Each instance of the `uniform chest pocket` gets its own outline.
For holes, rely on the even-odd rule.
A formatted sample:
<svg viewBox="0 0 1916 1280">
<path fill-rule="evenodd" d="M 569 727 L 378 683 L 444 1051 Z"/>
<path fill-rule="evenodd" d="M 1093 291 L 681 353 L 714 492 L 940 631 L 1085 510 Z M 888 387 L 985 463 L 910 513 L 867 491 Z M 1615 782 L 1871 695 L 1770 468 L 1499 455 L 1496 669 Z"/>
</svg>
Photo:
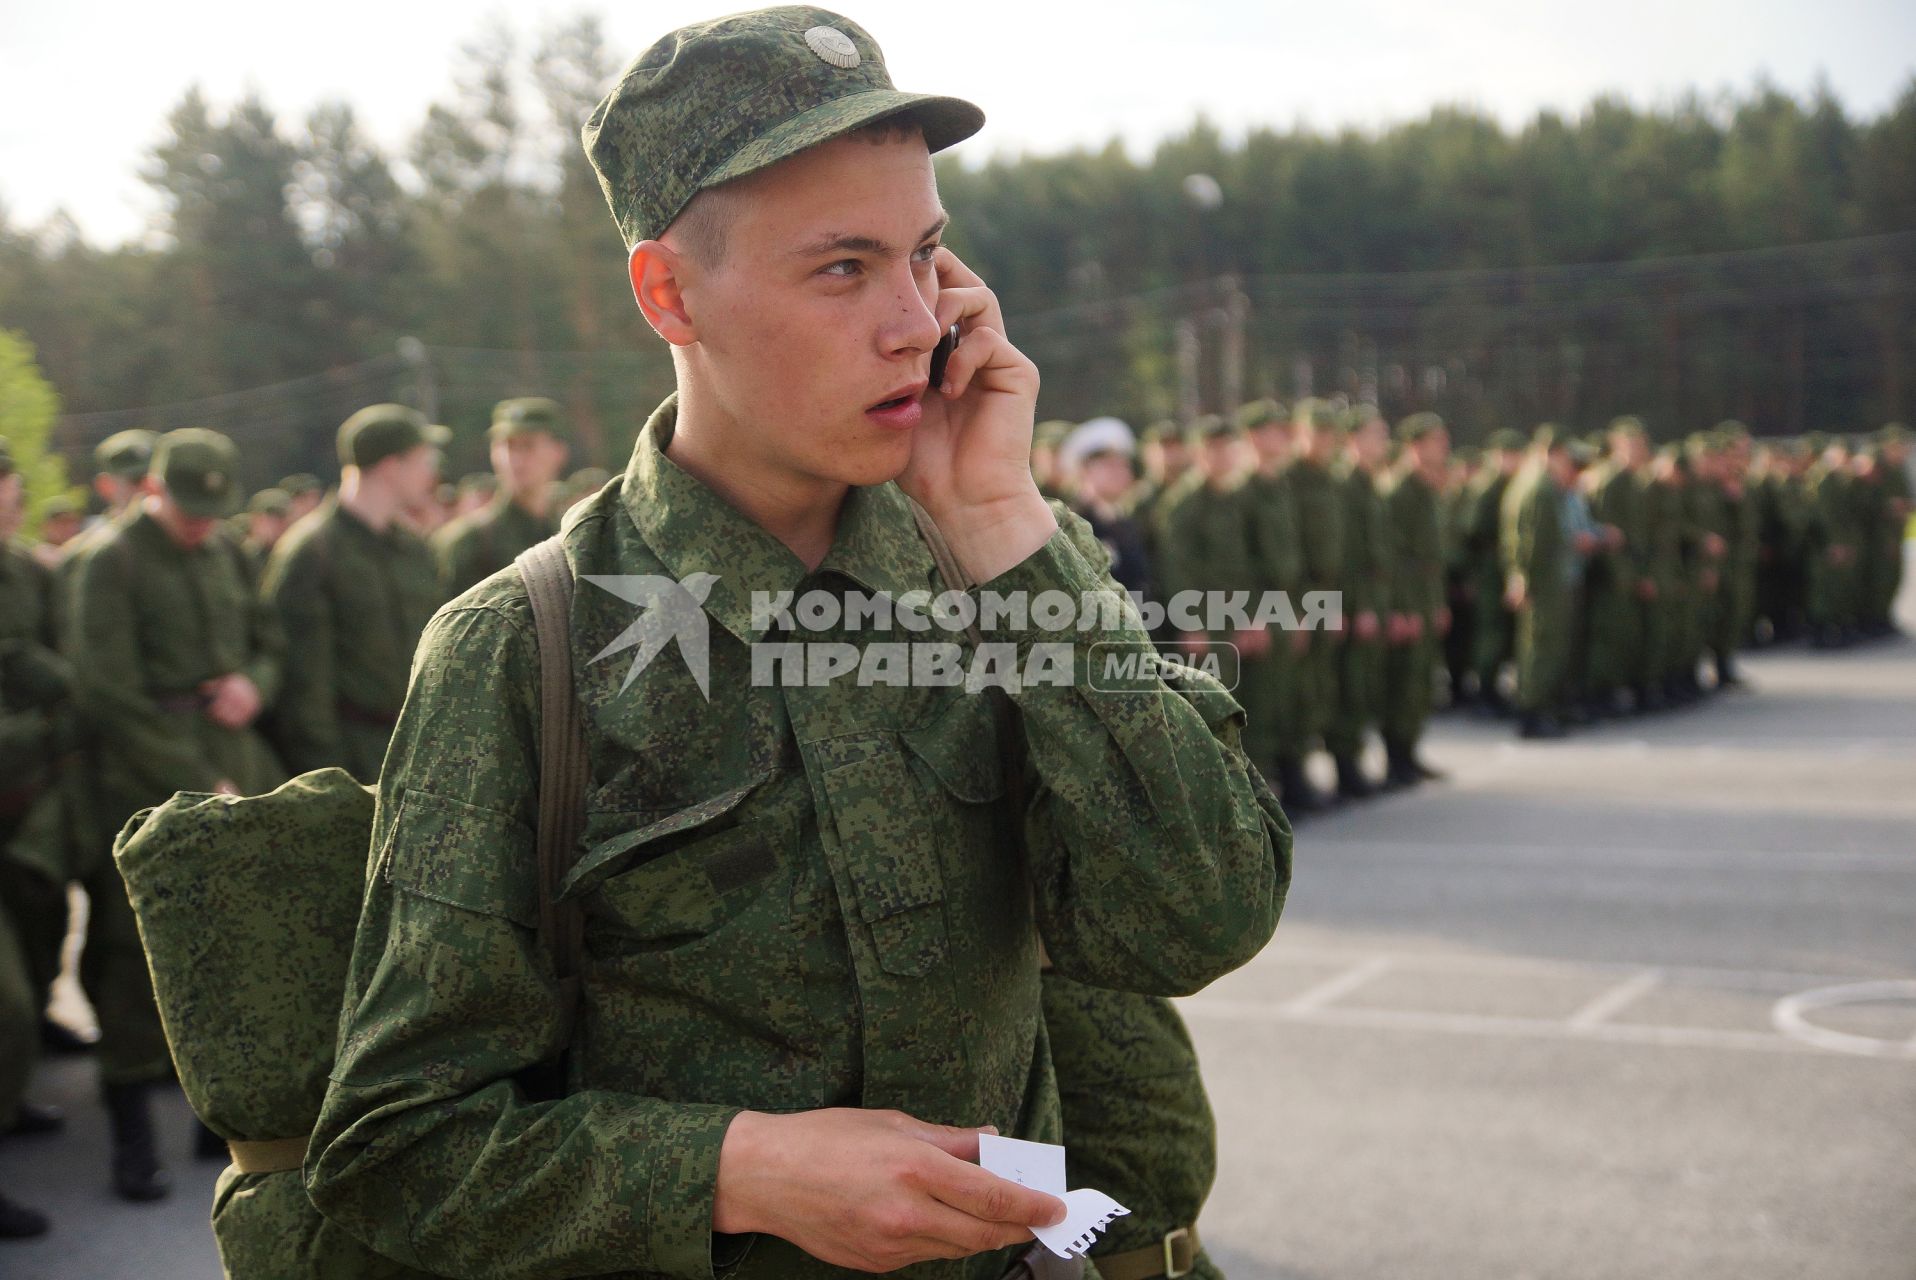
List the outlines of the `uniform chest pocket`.
<svg viewBox="0 0 1916 1280">
<path fill-rule="evenodd" d="M 754 782 L 646 823 L 622 827 L 621 814 L 592 814 L 587 835 L 611 831 L 594 843 L 560 882 L 559 901 L 583 900 L 592 936 L 612 952 L 669 951 L 706 937 L 725 922 L 738 902 L 778 866 L 778 843 L 771 829 L 759 824 L 722 825 L 754 788 Z"/>
</svg>

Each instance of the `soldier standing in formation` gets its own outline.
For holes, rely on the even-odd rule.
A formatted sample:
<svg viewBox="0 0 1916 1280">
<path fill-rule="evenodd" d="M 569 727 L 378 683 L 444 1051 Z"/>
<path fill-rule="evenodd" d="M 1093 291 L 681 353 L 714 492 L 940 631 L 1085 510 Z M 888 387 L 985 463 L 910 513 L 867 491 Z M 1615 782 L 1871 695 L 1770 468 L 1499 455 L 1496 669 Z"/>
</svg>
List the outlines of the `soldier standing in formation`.
<svg viewBox="0 0 1916 1280">
<path fill-rule="evenodd" d="M 403 523 L 405 513 L 429 500 L 438 480 L 439 454 L 450 434 L 408 407 L 386 403 L 361 410 L 346 420 L 337 434 L 342 473 L 339 490 L 288 532 L 268 564 L 263 588 L 287 639 L 285 678 L 273 722 L 275 740 L 291 773 L 338 765 L 366 784 L 375 781 L 403 699 L 413 650 L 429 618 L 445 599 L 431 550 Z"/>
<path fill-rule="evenodd" d="M 530 396 L 504 401 L 495 407 L 489 432 L 490 458 L 497 489 L 484 507 L 447 523 L 433 535 L 431 544 L 440 564 L 442 592 L 450 598 L 510 564 L 516 556 L 557 530 L 553 483 L 562 473 L 570 450 L 564 412 L 555 400 Z"/>
</svg>

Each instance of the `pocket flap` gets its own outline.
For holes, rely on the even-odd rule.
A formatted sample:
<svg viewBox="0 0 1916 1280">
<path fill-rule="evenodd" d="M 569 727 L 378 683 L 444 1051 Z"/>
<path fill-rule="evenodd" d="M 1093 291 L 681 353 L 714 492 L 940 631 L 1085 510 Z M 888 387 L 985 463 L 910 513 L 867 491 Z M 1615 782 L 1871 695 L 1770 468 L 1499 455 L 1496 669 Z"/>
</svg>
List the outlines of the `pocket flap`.
<svg viewBox="0 0 1916 1280">
<path fill-rule="evenodd" d="M 422 897 L 464 909 L 503 918 L 528 929 L 537 922 L 536 860 L 532 832 L 509 815 L 420 790 L 406 789 L 380 854 L 386 881 Z"/>
<path fill-rule="evenodd" d="M 711 797 L 633 831 L 616 836 L 593 847 L 562 877 L 556 897 L 561 902 L 589 892 L 629 866 L 638 852 L 660 840 L 696 829 L 729 813 L 756 789 L 762 779 L 755 779 L 742 786 Z"/>
</svg>

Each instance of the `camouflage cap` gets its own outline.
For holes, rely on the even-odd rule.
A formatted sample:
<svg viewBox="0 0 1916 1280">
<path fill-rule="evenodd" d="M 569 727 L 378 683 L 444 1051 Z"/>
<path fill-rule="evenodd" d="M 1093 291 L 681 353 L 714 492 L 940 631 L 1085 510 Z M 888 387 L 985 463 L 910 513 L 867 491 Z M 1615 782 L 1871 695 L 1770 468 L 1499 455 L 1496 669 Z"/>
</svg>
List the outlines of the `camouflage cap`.
<svg viewBox="0 0 1916 1280">
<path fill-rule="evenodd" d="M 489 436 L 495 440 L 542 432 L 562 442 L 569 438 L 564 410 L 557 401 L 542 397 L 522 397 L 500 401 L 493 410 Z"/>
<path fill-rule="evenodd" d="M 1241 435 L 1242 431 L 1236 422 L 1217 415 L 1202 415 L 1191 424 L 1190 431 L 1196 438 L 1207 441 L 1215 439 Z"/>
<path fill-rule="evenodd" d="M 248 513 L 257 514 L 265 514 L 283 517 L 290 514 L 292 497 L 284 490 L 277 487 L 270 487 L 255 493 L 247 506 Z"/>
<path fill-rule="evenodd" d="M 1327 399 L 1306 398 L 1298 401 L 1293 413 L 1294 422 L 1298 425 L 1324 429 L 1337 429 L 1340 425 L 1340 415 L 1336 406 Z"/>
<path fill-rule="evenodd" d="M 1819 455 L 1828 449 L 1832 441 L 1828 433 L 1812 431 L 1802 437 L 1802 444 L 1807 451 Z"/>
<path fill-rule="evenodd" d="M 1499 428 L 1490 433 L 1486 442 L 1486 449 L 1505 451 L 1520 451 L 1526 446 L 1522 433 L 1510 428 Z"/>
<path fill-rule="evenodd" d="M 174 502 L 189 516 L 201 518 L 222 518 L 233 515 L 242 507 L 242 493 L 238 478 L 238 452 L 230 439 L 221 433 L 201 428 L 183 428 L 161 435 L 154 451 L 149 473 L 161 481 Z"/>
<path fill-rule="evenodd" d="M 1718 423 L 1713 429 L 1713 433 L 1722 447 L 1732 447 L 1739 442 L 1748 440 L 1752 437 L 1749 429 L 1743 422 L 1733 419 L 1727 419 Z"/>
<path fill-rule="evenodd" d="M 1613 435 L 1624 435 L 1644 439 L 1648 439 L 1648 433 L 1641 419 L 1633 415 L 1622 415 L 1613 419 L 1609 425 L 1608 432 Z"/>
<path fill-rule="evenodd" d="M 1907 443 L 1911 437 L 1911 432 L 1905 424 L 1898 422 L 1891 422 L 1880 428 L 1875 435 L 1879 443 L 1888 444 L 1896 444 Z"/>
<path fill-rule="evenodd" d="M 1238 426 L 1246 430 L 1272 425 L 1289 425 L 1289 413 L 1284 405 L 1273 399 L 1260 399 L 1242 405 L 1234 416 Z"/>
<path fill-rule="evenodd" d="M 1426 411 L 1411 414 L 1399 423 L 1396 432 L 1397 439 L 1404 443 L 1411 443 L 1445 430 L 1445 425 L 1441 417 L 1433 412 Z"/>
<path fill-rule="evenodd" d="M 1184 443 L 1184 430 L 1173 420 L 1166 419 L 1157 421 L 1143 428 L 1139 433 L 1139 442 L 1148 444 L 1172 441 Z"/>
<path fill-rule="evenodd" d="M 135 429 L 123 430 L 108 437 L 95 447 L 93 458 L 96 472 L 130 480 L 137 480 L 148 472 L 158 435 L 149 429 Z"/>
<path fill-rule="evenodd" d="M 324 487 L 318 477 L 309 473 L 295 473 L 282 478 L 277 486 L 294 498 L 322 491 Z"/>
<path fill-rule="evenodd" d="M 1596 461 L 1599 455 L 1596 448 L 1584 440 L 1573 439 L 1568 442 L 1567 447 L 1571 460 L 1581 467 L 1590 465 Z"/>
<path fill-rule="evenodd" d="M 443 448 L 452 438 L 447 428 L 430 424 L 420 412 L 405 405 L 386 403 L 366 407 L 352 414 L 340 427 L 337 436 L 338 455 L 342 466 L 369 467 L 386 458 L 404 453 L 422 444 Z"/>
<path fill-rule="evenodd" d="M 78 516 L 81 512 L 79 505 L 71 498 L 64 494 L 57 494 L 47 499 L 39 509 L 43 519 L 71 516 Z"/>
<path fill-rule="evenodd" d="M 1538 426 L 1533 432 L 1530 443 L 1533 448 L 1547 452 L 1566 447 L 1568 436 L 1557 424 L 1546 423 Z"/>
<path fill-rule="evenodd" d="M 906 113 L 922 128 L 929 150 L 937 152 L 975 134 L 985 121 L 981 109 L 959 99 L 901 92 L 893 87 L 879 46 L 863 28 L 836 13 L 808 6 L 786 6 L 743 13 L 685 26 L 661 38 L 626 67 L 612 91 L 596 106 L 581 131 L 584 147 L 628 248 L 659 235 L 700 191 L 746 175 L 877 120 Z"/>
</svg>

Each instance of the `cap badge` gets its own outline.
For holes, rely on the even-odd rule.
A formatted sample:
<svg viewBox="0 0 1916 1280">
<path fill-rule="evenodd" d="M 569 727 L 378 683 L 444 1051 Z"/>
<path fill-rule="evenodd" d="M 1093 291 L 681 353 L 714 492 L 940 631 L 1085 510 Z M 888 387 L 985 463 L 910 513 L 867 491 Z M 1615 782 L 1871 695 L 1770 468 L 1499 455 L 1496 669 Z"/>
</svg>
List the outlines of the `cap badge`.
<svg viewBox="0 0 1916 1280">
<path fill-rule="evenodd" d="M 804 38 L 809 48 L 824 62 L 842 69 L 851 69 L 860 66 L 860 56 L 854 42 L 841 31 L 829 26 L 816 26 L 804 32 Z"/>
</svg>

